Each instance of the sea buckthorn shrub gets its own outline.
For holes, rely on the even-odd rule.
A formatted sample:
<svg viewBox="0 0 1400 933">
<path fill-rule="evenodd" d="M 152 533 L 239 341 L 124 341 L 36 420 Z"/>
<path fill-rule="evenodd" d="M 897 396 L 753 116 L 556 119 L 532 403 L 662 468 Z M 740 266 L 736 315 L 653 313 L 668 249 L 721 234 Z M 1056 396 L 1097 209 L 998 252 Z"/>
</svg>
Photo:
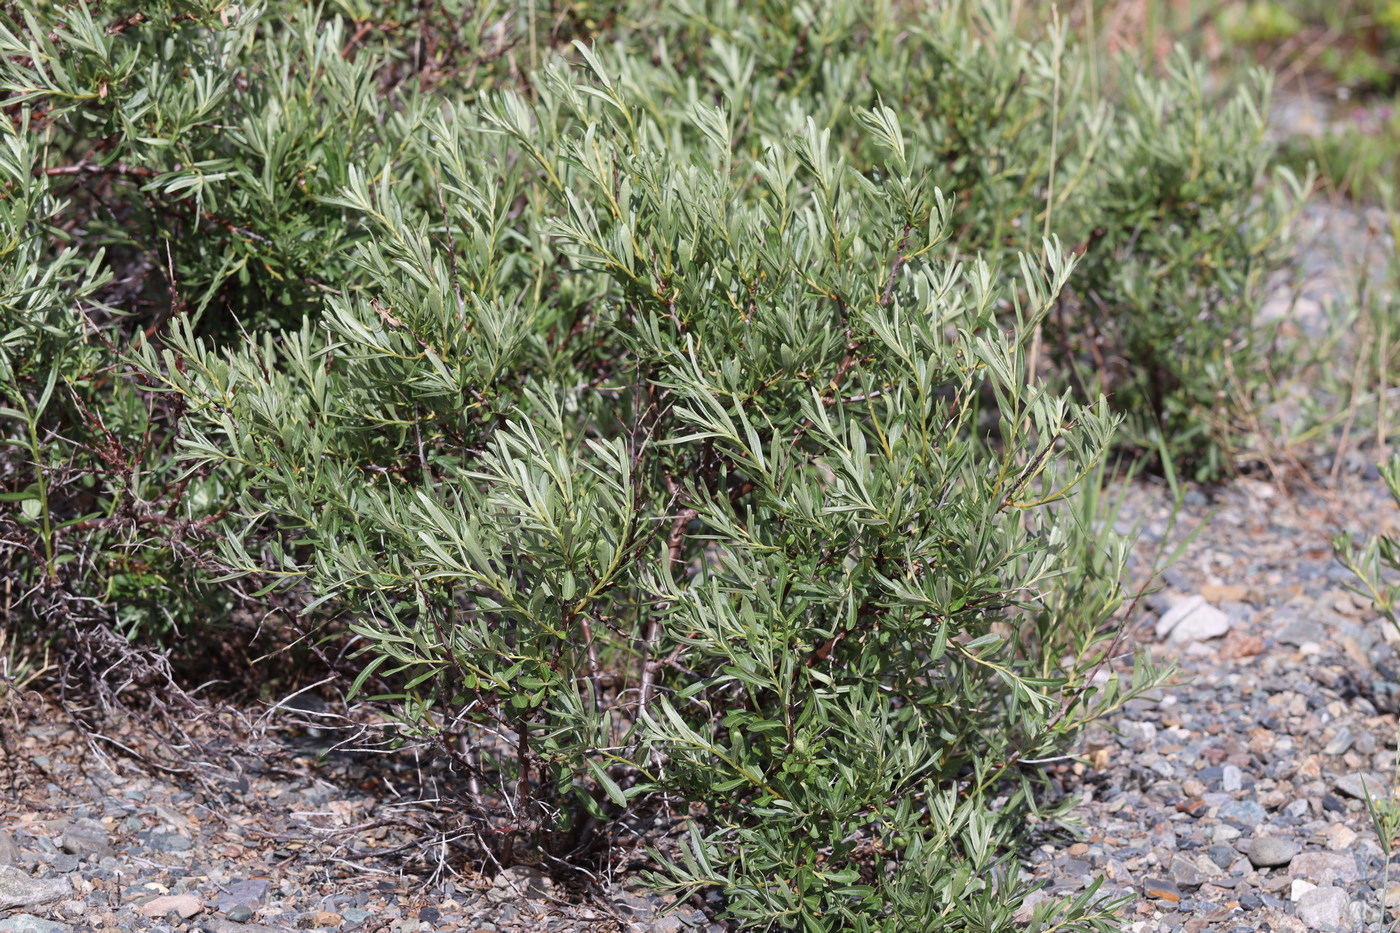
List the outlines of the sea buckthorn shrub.
<svg viewBox="0 0 1400 933">
<path fill-rule="evenodd" d="M 1242 417 L 1267 381 L 1257 365 L 1273 338 L 1251 320 L 1299 189 L 1270 171 L 1255 88 L 1215 107 L 1189 63 L 1107 100 L 1087 86 L 1084 50 L 1058 32 L 1026 38 L 999 3 L 944 4 L 923 13 L 892 4 L 496 5 L 239 4 L 202 0 L 118 12 L 76 3 L 11 3 L 0 31 L 7 105 L 0 357 L 7 586 L 46 599 L 30 625 L 112 625 L 133 639 L 155 639 L 262 606 L 358 653 L 346 689 L 387 705 L 404 739 L 431 738 L 462 775 L 463 819 L 493 860 L 583 864 L 621 821 L 684 811 L 693 825 L 656 859 L 657 880 L 681 892 L 719 889 L 727 913 L 752 929 L 1116 929 L 1095 889 L 1018 918 L 1017 847 L 1064 816 L 1049 766 L 1072 752 L 1077 732 L 1155 680 L 1143 663 L 1125 684 L 1115 677 L 1125 544 L 1083 504 L 1114 444 L 1164 455 L 1209 475 L 1232 468 Z"/>
</svg>

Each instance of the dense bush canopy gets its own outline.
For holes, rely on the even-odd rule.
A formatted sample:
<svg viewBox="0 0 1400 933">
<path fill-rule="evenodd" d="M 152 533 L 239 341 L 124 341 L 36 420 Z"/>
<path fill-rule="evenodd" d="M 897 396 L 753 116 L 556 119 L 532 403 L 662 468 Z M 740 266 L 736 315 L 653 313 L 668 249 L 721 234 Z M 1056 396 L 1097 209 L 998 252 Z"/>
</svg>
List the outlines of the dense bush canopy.
<svg viewBox="0 0 1400 933">
<path fill-rule="evenodd" d="M 1258 87 L 1212 99 L 1197 68 L 1180 56 L 1166 75 L 1130 74 L 1112 102 L 1087 86 L 1085 56 L 1056 31 L 1026 42 L 999 4 L 946 4 L 919 14 L 895 5 L 686 2 L 626 10 L 579 4 L 539 18 L 513 8 L 200 3 L 151 3 L 127 17 L 81 4 L 11 3 L 0 36 L 6 94 L 0 340 L 6 573 L 35 624 L 115 627 L 135 640 L 215 626 L 253 608 L 359 647 L 352 691 L 391 703 L 406 735 L 432 736 L 462 766 L 467 813 L 497 859 L 586 859 L 608 823 L 666 800 L 691 804 L 694 828 L 658 876 L 681 889 L 720 888 L 730 913 L 755 929 L 1009 929 L 1022 891 L 1012 857 L 1029 830 L 1052 824 L 1044 763 L 1068 752 L 1079 729 L 1154 679 L 1141 665 L 1131 685 L 1108 676 L 1125 544 L 1098 522 L 1092 488 L 1114 444 L 1214 475 L 1229 469 L 1272 337 L 1252 320 L 1302 186 L 1269 168 Z M 1089 895 L 1038 907 L 1030 928 L 1113 929 L 1112 911 Z"/>
</svg>

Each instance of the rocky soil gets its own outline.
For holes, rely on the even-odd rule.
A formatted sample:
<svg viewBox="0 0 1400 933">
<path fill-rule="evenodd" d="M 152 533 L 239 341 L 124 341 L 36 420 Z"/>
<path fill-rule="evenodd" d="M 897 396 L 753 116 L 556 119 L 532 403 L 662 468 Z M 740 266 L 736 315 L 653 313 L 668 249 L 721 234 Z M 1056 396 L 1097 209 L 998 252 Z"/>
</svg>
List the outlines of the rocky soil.
<svg viewBox="0 0 1400 933">
<path fill-rule="evenodd" d="M 308 930 L 374 933 L 421 931 L 575 931 L 670 933 L 724 930 L 690 907 L 662 916 L 667 900 L 648 893 L 624 872 L 628 853 L 619 852 L 617 865 L 594 873 L 591 896 L 557 886 L 540 868 L 512 868 L 489 879 L 463 868 L 454 839 L 444 835 L 432 788 L 445 776 L 436 764 L 401 755 L 325 751 L 331 740 L 320 729 L 248 720 L 227 711 L 191 725 L 187 760 L 174 767 L 170 753 L 139 723 L 113 722 L 110 730 L 92 737 L 75 730 L 54 703 L 32 694 L 10 702 L 0 725 L 5 765 L 0 771 L 0 933 L 66 933 L 89 930 L 232 933 Z"/>
<path fill-rule="evenodd" d="M 1136 627 L 1138 642 L 1158 664 L 1174 663 L 1179 672 L 1154 700 L 1137 700 L 1089 734 L 1071 786 L 1087 797 L 1076 812 L 1084 835 L 1072 843 L 1043 845 L 1034 858 L 1034 875 L 1046 882 L 1046 894 L 1079 891 L 1096 875 L 1106 879 L 1102 895 L 1128 897 L 1123 927 L 1133 933 L 1212 930 L 1233 931 L 1382 930 L 1396 917 L 1381 907 L 1400 903 L 1400 868 L 1376 834 L 1364 797 L 1390 797 L 1395 786 L 1398 632 L 1350 589 L 1353 581 L 1331 555 L 1330 535 L 1392 530 L 1399 515 L 1373 471 L 1343 477 L 1335 486 L 1284 490 L 1262 482 L 1240 479 L 1208 500 L 1196 498 L 1177 519 L 1178 533 L 1205 522 Z M 1147 542 L 1167 532 L 1171 498 L 1141 485 L 1131 490 L 1123 521 L 1142 521 Z"/>
</svg>

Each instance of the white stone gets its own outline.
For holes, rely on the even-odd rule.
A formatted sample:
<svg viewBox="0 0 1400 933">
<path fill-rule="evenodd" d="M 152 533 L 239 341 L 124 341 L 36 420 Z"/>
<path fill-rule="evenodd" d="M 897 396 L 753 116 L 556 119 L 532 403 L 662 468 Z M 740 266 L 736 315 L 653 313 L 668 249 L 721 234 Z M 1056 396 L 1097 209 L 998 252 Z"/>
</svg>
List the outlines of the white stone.
<svg viewBox="0 0 1400 933">
<path fill-rule="evenodd" d="M 1358 834 L 1353 830 L 1342 824 L 1334 824 L 1323 831 L 1322 835 L 1327 838 L 1327 849 L 1336 852 L 1350 851 L 1358 838 Z"/>
<path fill-rule="evenodd" d="M 1301 879 L 1294 879 L 1291 884 L 1290 891 L 1290 900 L 1296 903 L 1306 894 L 1316 889 L 1318 886 Z"/>
<path fill-rule="evenodd" d="M 1204 597 L 1197 595 L 1176 601 L 1160 615 L 1155 627 L 1156 634 L 1159 639 L 1166 637 L 1174 626 L 1187 614 L 1205 604 Z"/>
<path fill-rule="evenodd" d="M 1354 857 L 1350 854 L 1334 852 L 1306 852 L 1294 858 L 1289 865 L 1289 876 L 1296 878 L 1303 878 L 1319 885 L 1329 885 L 1336 881 L 1345 884 L 1355 884 L 1360 878 L 1360 873 Z"/>
<path fill-rule="evenodd" d="M 1295 911 L 1297 917 L 1311 929 L 1330 929 L 1342 924 L 1350 905 L 1348 896 L 1343 889 L 1332 886 L 1316 887 L 1305 894 L 1297 901 Z"/>
<path fill-rule="evenodd" d="M 1230 621 L 1226 614 L 1208 603 L 1203 596 L 1195 595 L 1177 604 L 1161 615 L 1156 625 L 1156 633 L 1159 638 L 1170 636 L 1170 641 L 1178 644 L 1205 640 L 1222 636 L 1230 630 Z"/>
<path fill-rule="evenodd" d="M 1152 746 L 1155 742 L 1158 730 L 1155 724 L 1143 721 L 1122 720 L 1120 728 L 1125 737 L 1135 740 L 1148 746 Z"/>
</svg>

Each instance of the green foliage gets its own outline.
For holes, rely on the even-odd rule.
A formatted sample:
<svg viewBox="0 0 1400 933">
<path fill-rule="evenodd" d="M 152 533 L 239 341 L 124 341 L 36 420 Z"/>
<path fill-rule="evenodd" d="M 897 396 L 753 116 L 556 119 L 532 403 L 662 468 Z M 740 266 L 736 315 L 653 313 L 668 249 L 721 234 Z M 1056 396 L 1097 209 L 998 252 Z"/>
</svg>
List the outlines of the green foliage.
<svg viewBox="0 0 1400 933">
<path fill-rule="evenodd" d="M 1264 144 L 1267 80 L 1256 72 L 1254 87 L 1242 87 L 1221 102 L 1205 95 L 1205 70 L 1178 53 L 1165 83 L 1139 75 L 1126 82 L 1121 132 L 1106 140 L 1100 192 L 1093 202 L 1098 225 L 1085 252 L 1075 304 L 1060 306 L 1051 319 L 1074 383 L 1102 389 L 1125 412 L 1149 413 L 1129 420 L 1130 438 L 1144 451 L 1160 445 L 1171 460 L 1203 479 L 1230 471 L 1249 418 L 1268 395 L 1270 365 L 1285 373 L 1287 349 L 1276 339 L 1274 328 L 1255 322 L 1272 273 L 1282 267 L 1292 221 L 1312 182 L 1277 171 L 1278 183 L 1269 186 L 1271 152 Z M 1265 192 L 1246 202 L 1231 193 Z"/>
<path fill-rule="evenodd" d="M 1252 0 L 1245 4 L 1226 7 L 1222 12 L 1220 26 L 1225 37 L 1232 42 L 1246 44 L 1278 42 L 1293 38 L 1303 29 L 1303 23 L 1288 6 L 1276 0 Z"/>
<path fill-rule="evenodd" d="M 406 157 L 440 102 L 472 107 L 485 90 L 526 80 L 510 63 L 526 44 L 541 62 L 566 34 L 612 25 L 597 49 L 644 111 L 661 112 L 693 82 L 732 115 L 726 129 L 736 155 L 755 157 L 800 114 L 811 115 L 864 173 L 875 149 L 857 115 L 881 102 L 900 111 L 910 134 L 906 155 L 913 174 L 929 174 L 960 199 L 958 242 L 1002 267 L 1051 232 L 1089 251 L 1068 295 L 1088 310 L 1060 315 L 1050 333 L 1061 379 L 1089 399 L 1101 388 L 1122 411 L 1146 414 L 1146 423 L 1123 439 L 1153 452 L 1165 438 L 1169 454 L 1207 478 L 1231 470 L 1242 417 L 1268 388 L 1255 374 L 1271 348 L 1268 335 L 1246 335 L 1263 279 L 1279 263 L 1280 224 L 1299 187 L 1270 181 L 1259 88 L 1243 91 L 1222 108 L 1205 95 L 1198 71 L 1180 61 L 1165 81 L 1134 74 L 1122 107 L 1108 107 L 1085 88 L 1092 54 L 1068 46 L 1062 34 L 1028 44 L 1002 6 L 949 4 L 913 19 L 886 5 L 829 4 L 819 7 L 688 2 L 616 16 L 581 7 L 539 18 L 488 4 L 447 33 L 438 12 L 349 10 L 349 20 L 297 6 L 150 4 L 141 14 L 103 24 L 85 10 L 34 4 L 0 39 L 9 60 L 4 81 L 15 100 L 43 109 L 67 195 L 86 219 L 84 241 L 166 273 L 141 279 L 151 327 L 169 315 L 169 289 L 211 331 L 295 327 L 335 292 L 356 287 L 364 272 L 349 265 L 347 248 L 368 231 L 338 200 L 353 167 L 394 165 L 396 196 L 441 220 L 437 180 Z"/>
<path fill-rule="evenodd" d="M 256 527 L 261 554 L 230 537 L 223 560 L 250 573 L 270 568 L 348 615 L 370 654 L 362 679 L 388 677 L 406 729 L 442 733 L 482 789 L 472 801 L 508 858 L 519 840 L 567 853 L 588 821 L 608 818 L 650 791 L 684 795 L 709 811 L 705 835 L 671 874 L 679 886 L 722 885 L 735 915 L 759 925 L 819 929 L 910 921 L 903 904 L 939 899 L 949 930 L 1020 888 L 984 880 L 1037 811 L 1038 760 L 1063 753 L 1081 725 L 1133 692 L 1088 686 L 1105 653 L 1120 563 L 1095 567 L 1102 588 L 1092 594 L 1067 554 L 1084 554 L 1091 527 L 1048 506 L 1072 492 L 1109 442 L 1114 421 L 1103 402 L 1088 408 L 1025 383 L 1020 344 L 1069 278 L 1071 263 L 1052 245 L 1005 286 L 985 263 L 961 264 L 949 249 L 954 206 L 909 167 L 907 138 L 893 109 L 876 108 L 859 119 L 884 154 L 857 172 L 814 120 L 797 113 L 753 155 L 734 151 L 731 115 L 692 93 L 660 110 L 584 48 L 589 84 L 553 67 L 536 78 L 532 102 L 514 93 L 440 114 L 404 157 L 442 184 L 444 217 L 402 201 L 385 171 L 374 184 L 357 170 L 335 205 L 358 213 L 371 231 L 354 256 L 374 288 L 331 299 L 324 321 L 244 350 L 217 347 L 184 318 L 172 323 L 164 350 L 141 346 L 140 370 L 191 406 L 182 444 L 195 462 L 251 477 L 236 510 Z M 995 311 L 1010 305 L 1023 322 L 1008 342 Z M 1092 927 L 1106 914 L 1082 904 L 1069 912 Z"/>
<path fill-rule="evenodd" d="M 189 482 L 166 457 L 171 445 L 134 388 L 115 374 L 107 333 L 121 325 L 122 312 L 101 300 L 112 288 L 113 275 L 100 248 L 88 254 L 72 244 L 62 221 L 72 207 L 53 193 L 42 168 L 45 139 L 27 108 L 1 128 L 0 171 L 5 194 L 0 201 L 0 323 L 0 456 L 6 471 L 0 569 L 7 595 L 4 616 L 20 622 L 49 616 L 72 621 L 104 616 L 126 632 L 189 623 L 203 609 L 226 615 L 226 601 L 206 602 L 200 585 L 189 578 L 190 537 L 198 535 L 198 525 L 172 513 Z"/>
<path fill-rule="evenodd" d="M 1226 41 L 1262 52 L 1287 55 L 1290 63 L 1299 59 L 1299 46 L 1307 50 L 1302 62 L 1310 69 L 1353 90 L 1394 91 L 1396 83 L 1395 53 L 1400 47 L 1400 4 L 1392 0 L 1347 0 L 1339 3 L 1328 0 L 1251 0 L 1247 3 L 1226 5 L 1210 14 Z"/>
<path fill-rule="evenodd" d="M 1359 542 L 1349 535 L 1338 535 L 1333 541 L 1333 547 L 1339 561 L 1356 575 L 1359 581 L 1358 592 L 1372 599 L 1375 608 L 1395 626 L 1400 627 L 1400 584 L 1395 575 L 1400 571 L 1400 541 L 1389 535 L 1379 535 Z M 1388 463 L 1380 467 L 1381 476 L 1395 499 L 1400 503 L 1400 455 L 1393 455 Z"/>
<path fill-rule="evenodd" d="M 610 820 L 678 800 L 696 817 L 681 851 L 658 855 L 660 878 L 680 891 L 716 887 L 751 929 L 1010 930 L 1025 884 L 1014 869 L 1018 845 L 1061 818 L 1043 765 L 1069 754 L 1080 729 L 1154 682 L 1144 664 L 1127 684 L 1109 675 L 1125 550 L 1082 487 L 1099 482 L 1103 455 L 1118 440 L 1215 476 L 1232 468 L 1240 422 L 1266 385 L 1259 366 L 1272 347 L 1250 318 L 1302 185 L 1270 175 L 1256 86 L 1216 104 L 1184 59 L 1164 78 L 1136 77 L 1118 104 L 1088 92 L 1086 57 L 1059 32 L 1028 42 L 1002 5 L 740 4 L 679 0 L 621 10 L 594 3 L 535 16 L 533 6 L 156 3 L 125 19 L 78 4 L 22 3 L 0 31 L 0 75 L 17 121 L 6 130 L 6 296 L 0 320 L 7 512 L 39 556 L 10 555 L 12 577 L 139 637 L 230 614 L 248 577 L 262 603 L 349 630 L 363 664 L 350 689 L 392 704 L 405 735 L 432 738 L 460 765 L 472 828 L 498 861 L 585 858 Z M 1113 912 L 1091 893 L 1038 908 L 1029 929 L 1113 929 Z"/>
</svg>

